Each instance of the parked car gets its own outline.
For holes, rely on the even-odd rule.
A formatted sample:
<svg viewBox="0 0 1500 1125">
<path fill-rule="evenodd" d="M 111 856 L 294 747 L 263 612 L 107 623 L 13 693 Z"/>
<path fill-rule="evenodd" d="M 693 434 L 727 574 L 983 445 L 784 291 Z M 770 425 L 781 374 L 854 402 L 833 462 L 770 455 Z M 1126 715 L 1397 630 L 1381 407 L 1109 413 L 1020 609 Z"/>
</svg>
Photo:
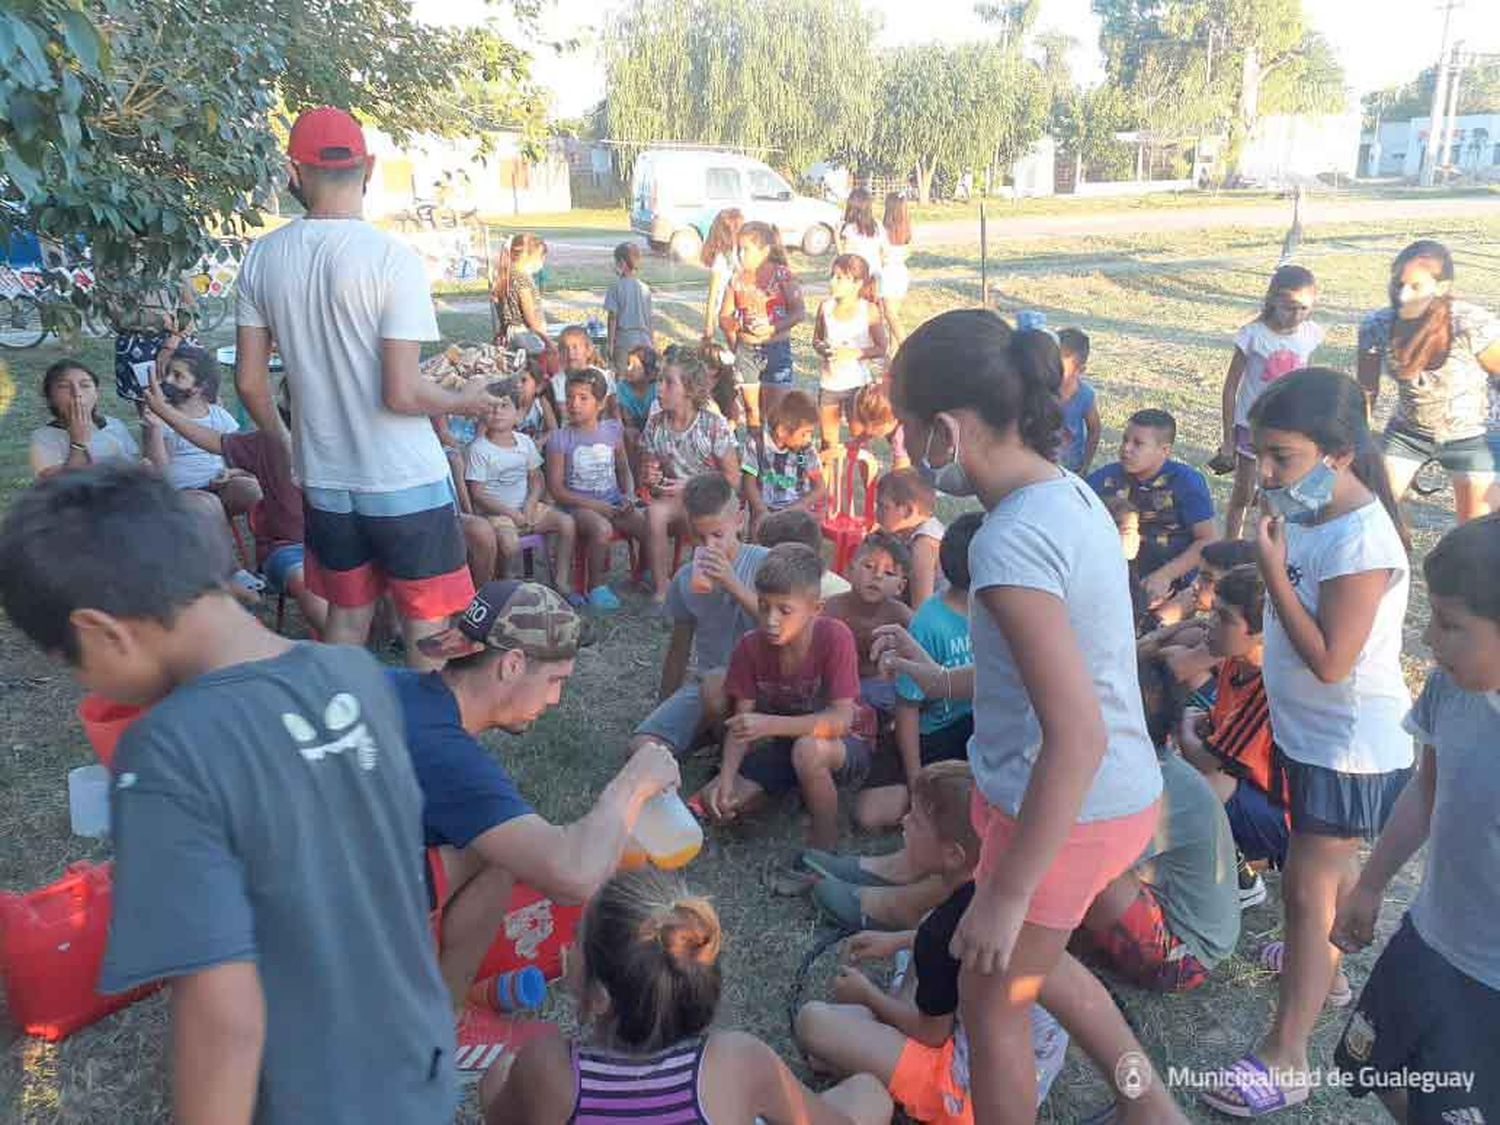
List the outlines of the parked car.
<svg viewBox="0 0 1500 1125">
<path fill-rule="evenodd" d="M 788 247 L 797 247 L 810 256 L 827 255 L 835 246 L 835 232 L 842 217 L 839 209 L 828 202 L 796 194 L 784 179 L 760 160 L 734 153 L 692 149 L 658 149 L 644 151 L 637 157 L 632 175 L 631 200 L 631 226 L 656 249 L 667 248 L 678 260 L 695 260 L 715 216 L 722 208 L 739 207 L 747 221 L 761 221 L 776 225 Z"/>
</svg>

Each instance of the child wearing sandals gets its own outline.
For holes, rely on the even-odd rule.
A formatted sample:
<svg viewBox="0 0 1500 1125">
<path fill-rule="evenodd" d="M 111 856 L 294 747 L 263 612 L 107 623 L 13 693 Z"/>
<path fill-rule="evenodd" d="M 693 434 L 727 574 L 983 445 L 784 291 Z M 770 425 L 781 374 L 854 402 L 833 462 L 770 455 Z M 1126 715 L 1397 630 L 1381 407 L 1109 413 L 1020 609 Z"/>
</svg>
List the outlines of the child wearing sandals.
<svg viewBox="0 0 1500 1125">
<path fill-rule="evenodd" d="M 958 1014 L 961 964 L 948 949 L 955 930 L 974 893 L 972 874 L 981 846 L 969 816 L 973 783 L 967 762 L 943 761 L 923 768 L 912 781 L 912 804 L 901 825 L 913 867 L 943 884 L 944 899 L 915 929 L 902 932 L 861 931 L 848 939 L 844 949 L 846 960 L 853 963 L 910 955 L 910 970 L 889 995 L 852 963 L 841 968 L 832 985 L 832 1003 L 814 1001 L 803 1006 L 796 1017 L 795 1036 L 816 1068 L 839 1074 L 870 1074 L 881 1080 L 905 1113 L 916 1121 L 941 1125 L 973 1125 L 975 1117 L 969 1098 L 969 1053 L 967 1035 Z M 1045 1011 L 1033 1006 L 1033 1045 L 1037 1074 L 1037 1103 L 1043 1100 L 1064 1059 L 1067 1037 Z"/>
<path fill-rule="evenodd" d="M 586 1039 L 571 1044 L 551 1033 L 498 1060 L 480 1086 L 486 1125 L 603 1125 L 615 1121 L 646 1125 L 750 1125 L 759 1119 L 821 1125 L 882 1125 L 890 1120 L 891 1101 L 874 1078 L 860 1074 L 819 1095 L 808 1090 L 765 1042 L 744 1032 L 710 1030 L 720 998 L 722 930 L 714 908 L 669 875 L 645 869 L 615 875 L 591 901 L 582 925 L 579 1003 Z"/>
<path fill-rule="evenodd" d="M 1432 612 L 1425 636 L 1437 664 L 1404 725 L 1423 745 L 1419 770 L 1398 801 L 1356 885 L 1339 906 L 1332 938 L 1343 951 L 1354 952 L 1371 944 L 1386 885 L 1426 840 L 1429 849 L 1418 895 L 1376 963 L 1336 1051 L 1335 1060 L 1355 1097 L 1370 1092 L 1372 1074 L 1469 1073 L 1474 1085 L 1433 1089 L 1387 1080 L 1377 1092 L 1397 1121 L 1436 1125 L 1500 1121 L 1500 1077 L 1493 1063 L 1500 1057 L 1500 948 L 1494 940 L 1494 921 L 1500 917 L 1500 766 L 1494 733 L 1500 714 L 1500 553 L 1500 515 L 1491 514 L 1450 530 L 1423 562 Z"/>
<path fill-rule="evenodd" d="M 1272 1026 L 1254 1050 L 1237 1060 L 1202 1097 L 1209 1105 L 1229 1115 L 1258 1117 L 1306 1101 L 1310 1093 L 1308 1042 L 1322 1007 L 1349 987 L 1337 988 L 1339 951 L 1328 939 L 1338 902 L 1353 883 L 1361 843 L 1378 835 L 1411 773 L 1413 742 L 1400 725 L 1411 705 L 1401 670 L 1402 626 L 1408 600 L 1409 564 L 1387 476 L 1367 426 L 1364 399 L 1356 381 L 1330 369 L 1312 368 L 1286 375 L 1265 391 L 1250 411 L 1265 512 L 1258 521 L 1256 547 L 1267 599 L 1263 674 L 1278 751 L 1274 762 L 1285 777 L 1291 833 L 1282 882 L 1285 917 L 1278 1002 Z"/>
</svg>

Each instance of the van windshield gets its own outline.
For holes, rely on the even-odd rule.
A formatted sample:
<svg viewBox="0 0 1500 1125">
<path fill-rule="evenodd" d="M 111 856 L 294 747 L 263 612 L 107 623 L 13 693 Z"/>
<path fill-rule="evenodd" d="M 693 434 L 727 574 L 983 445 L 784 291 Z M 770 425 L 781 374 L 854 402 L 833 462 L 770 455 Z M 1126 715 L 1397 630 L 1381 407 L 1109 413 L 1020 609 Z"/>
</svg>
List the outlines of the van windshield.
<svg viewBox="0 0 1500 1125">
<path fill-rule="evenodd" d="M 759 169 L 752 169 L 748 171 L 751 198 L 758 200 L 778 200 L 785 194 L 790 194 L 790 189 L 785 182 L 769 170 Z"/>
</svg>

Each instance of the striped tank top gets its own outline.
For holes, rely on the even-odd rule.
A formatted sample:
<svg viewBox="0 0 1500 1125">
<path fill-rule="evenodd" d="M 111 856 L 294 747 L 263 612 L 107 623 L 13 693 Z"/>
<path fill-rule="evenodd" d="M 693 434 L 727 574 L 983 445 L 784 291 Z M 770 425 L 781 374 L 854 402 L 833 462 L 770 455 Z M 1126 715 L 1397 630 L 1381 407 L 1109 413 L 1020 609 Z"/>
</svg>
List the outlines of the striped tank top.
<svg viewBox="0 0 1500 1125">
<path fill-rule="evenodd" d="M 571 1122 L 577 1125 L 599 1125 L 627 1121 L 639 1125 L 710 1125 L 698 1098 L 698 1077 L 707 1040 L 701 1037 L 683 1041 L 658 1053 L 640 1056 L 574 1047 L 573 1058 L 577 1095 Z"/>
</svg>

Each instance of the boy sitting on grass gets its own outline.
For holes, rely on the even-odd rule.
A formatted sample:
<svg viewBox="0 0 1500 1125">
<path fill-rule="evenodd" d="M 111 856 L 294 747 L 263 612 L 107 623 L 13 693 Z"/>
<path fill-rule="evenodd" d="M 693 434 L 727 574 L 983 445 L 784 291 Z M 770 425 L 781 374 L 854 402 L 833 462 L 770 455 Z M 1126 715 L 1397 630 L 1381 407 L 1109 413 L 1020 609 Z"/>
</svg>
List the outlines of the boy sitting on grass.
<svg viewBox="0 0 1500 1125">
<path fill-rule="evenodd" d="M 1214 700 L 1207 712 L 1192 706 L 1185 711 L 1177 739 L 1184 759 L 1199 769 L 1224 804 L 1237 848 L 1240 901 L 1243 910 L 1266 900 L 1265 883 L 1252 865 L 1283 867 L 1289 843 L 1288 813 L 1280 796 L 1283 786 L 1276 780 L 1275 749 L 1266 690 L 1262 679 L 1264 592 L 1257 567 L 1250 565 L 1235 569 L 1219 580 L 1207 642 L 1208 653 L 1219 662 Z"/>
<path fill-rule="evenodd" d="M 1153 611 L 1193 579 L 1203 546 L 1217 536 L 1212 498 L 1202 473 L 1189 464 L 1170 458 L 1177 430 L 1174 417 L 1162 409 L 1146 409 L 1135 412 L 1128 421 L 1121 440 L 1118 460 L 1095 471 L 1086 479 L 1103 501 L 1124 496 L 1139 515 L 1140 546 L 1137 561 L 1143 609 Z"/>
<path fill-rule="evenodd" d="M 766 547 L 740 542 L 741 518 L 739 500 L 722 474 L 706 472 L 688 480 L 681 495 L 694 546 L 694 558 L 678 569 L 667 592 L 666 609 L 674 625 L 663 663 L 658 705 L 632 735 L 632 750 L 653 739 L 668 744 L 679 758 L 694 748 L 702 734 L 725 719 L 729 708 L 724 686 L 726 671 L 735 644 L 755 626 L 759 607 L 755 584 L 756 573 L 769 552 Z M 690 656 L 695 671 L 689 676 Z"/>
<path fill-rule="evenodd" d="M 1495 732 L 1500 706 L 1500 514 L 1493 513 L 1450 530 L 1423 562 L 1432 610 L 1425 636 L 1437 664 L 1405 723 L 1423 747 L 1418 772 L 1403 790 L 1352 892 L 1341 902 L 1332 930 L 1332 942 L 1350 954 L 1371 944 L 1387 884 L 1426 841 L 1428 847 L 1420 891 L 1373 968 L 1335 1053 L 1335 1062 L 1356 1098 L 1375 1088 L 1396 1121 L 1450 1125 L 1500 1121 L 1500 947 L 1495 940 L 1495 920 L 1500 917 L 1500 760 Z M 1468 1074 L 1473 1085 L 1419 1083 L 1427 1075 Z"/>
<path fill-rule="evenodd" d="M 823 541 L 820 525 L 810 513 L 800 508 L 791 508 L 768 514 L 761 524 L 756 538 L 758 543 L 768 549 L 787 542 L 801 543 L 821 556 Z M 830 568 L 825 568 L 820 585 L 820 596 L 825 602 L 852 589 L 850 582 Z"/>
<path fill-rule="evenodd" d="M 876 521 L 880 529 L 894 536 L 909 548 L 911 562 L 905 600 L 910 605 L 919 606 L 934 594 L 939 576 L 938 555 L 945 527 L 933 514 L 936 498 L 935 488 L 916 469 L 906 468 L 893 471 L 879 478 L 876 488 Z"/>
<path fill-rule="evenodd" d="M 877 530 L 866 537 L 857 549 L 850 565 L 851 590 L 825 601 L 823 613 L 827 616 L 843 621 L 853 633 L 858 656 L 862 703 L 876 711 L 882 726 L 894 718 L 898 697 L 894 682 L 882 676 L 871 658 L 874 631 L 885 625 L 907 626 L 912 618 L 912 610 L 900 599 L 906 588 L 911 557 L 903 543 L 893 535 Z"/>
<path fill-rule="evenodd" d="M 896 755 L 878 754 L 866 786 L 856 801 L 855 820 L 861 829 L 872 831 L 895 827 L 909 808 L 909 788 L 923 767 L 944 760 L 966 760 L 968 739 L 973 733 L 972 704 L 968 699 L 927 699 L 915 681 L 904 675 L 893 682 L 898 700 L 895 715 Z M 907 627 L 919 645 L 945 669 L 967 667 L 973 663 L 968 614 L 969 581 L 968 546 L 983 519 L 979 512 L 962 515 L 946 529 L 940 548 L 940 565 L 949 585 L 922 603 Z"/>
<path fill-rule="evenodd" d="M 1169 682 L 1161 669 L 1147 664 L 1139 672 L 1148 730 L 1157 749 L 1163 780 L 1163 800 L 1156 832 L 1144 858 L 1104 887 L 1091 904 L 1070 946 L 1086 961 L 1095 961 L 1141 989 L 1163 992 L 1185 992 L 1200 987 L 1214 967 L 1234 950 L 1240 934 L 1240 906 L 1235 872 L 1233 836 L 1221 802 L 1199 772 L 1168 747 L 1173 715 Z"/>
<path fill-rule="evenodd" d="M 45 651 L 64 657 L 82 684 L 114 701 L 151 708 L 121 736 L 113 766 L 114 908 L 99 988 L 116 993 L 165 978 L 171 991 L 173 1119 L 296 1125 L 310 1121 L 451 1122 L 456 1108 L 453 1017 L 433 951 L 422 870 L 417 857 L 424 808 L 403 735 L 401 710 L 376 659 L 361 649 L 292 643 L 263 627 L 224 591 L 230 553 L 170 485 L 141 468 L 100 466 L 59 475 L 17 497 L 0 532 L 0 600 L 12 622 Z"/>
<path fill-rule="evenodd" d="M 973 1125 L 974 1117 L 969 1097 L 967 1036 L 958 1016 L 961 963 L 949 952 L 954 933 L 975 892 L 972 873 L 981 849 L 970 818 L 972 779 L 967 762 L 947 761 L 924 767 L 913 780 L 911 807 L 901 823 L 913 870 L 942 884 L 943 900 L 923 918 L 914 931 L 857 933 L 848 939 L 845 950 L 848 962 L 882 960 L 910 950 L 910 969 L 891 996 L 851 964 L 840 969 L 832 987 L 833 1003 L 811 1001 L 798 1012 L 795 1036 L 815 1068 L 838 1075 L 869 1073 L 880 1079 L 905 1112 L 914 1120 L 942 1125 Z M 1038 1067 L 1037 1097 L 1040 1103 L 1063 1064 L 1068 1037 L 1043 1010 L 1033 1006 L 1033 1041 Z"/>
<path fill-rule="evenodd" d="M 741 638 L 731 656 L 725 688 L 734 712 L 726 724 L 721 771 L 700 792 L 697 798 L 710 818 L 723 822 L 748 814 L 768 797 L 799 789 L 810 814 L 809 843 L 814 848 L 831 848 L 838 837 L 838 784 L 857 786 L 867 767 L 871 751 L 868 740 L 851 732 L 860 687 L 854 636 L 843 622 L 820 615 L 821 559 L 801 544 L 784 544 L 770 550 L 755 577 L 760 627 Z M 784 890 L 793 894 L 806 887 L 804 874 Z"/>
</svg>

